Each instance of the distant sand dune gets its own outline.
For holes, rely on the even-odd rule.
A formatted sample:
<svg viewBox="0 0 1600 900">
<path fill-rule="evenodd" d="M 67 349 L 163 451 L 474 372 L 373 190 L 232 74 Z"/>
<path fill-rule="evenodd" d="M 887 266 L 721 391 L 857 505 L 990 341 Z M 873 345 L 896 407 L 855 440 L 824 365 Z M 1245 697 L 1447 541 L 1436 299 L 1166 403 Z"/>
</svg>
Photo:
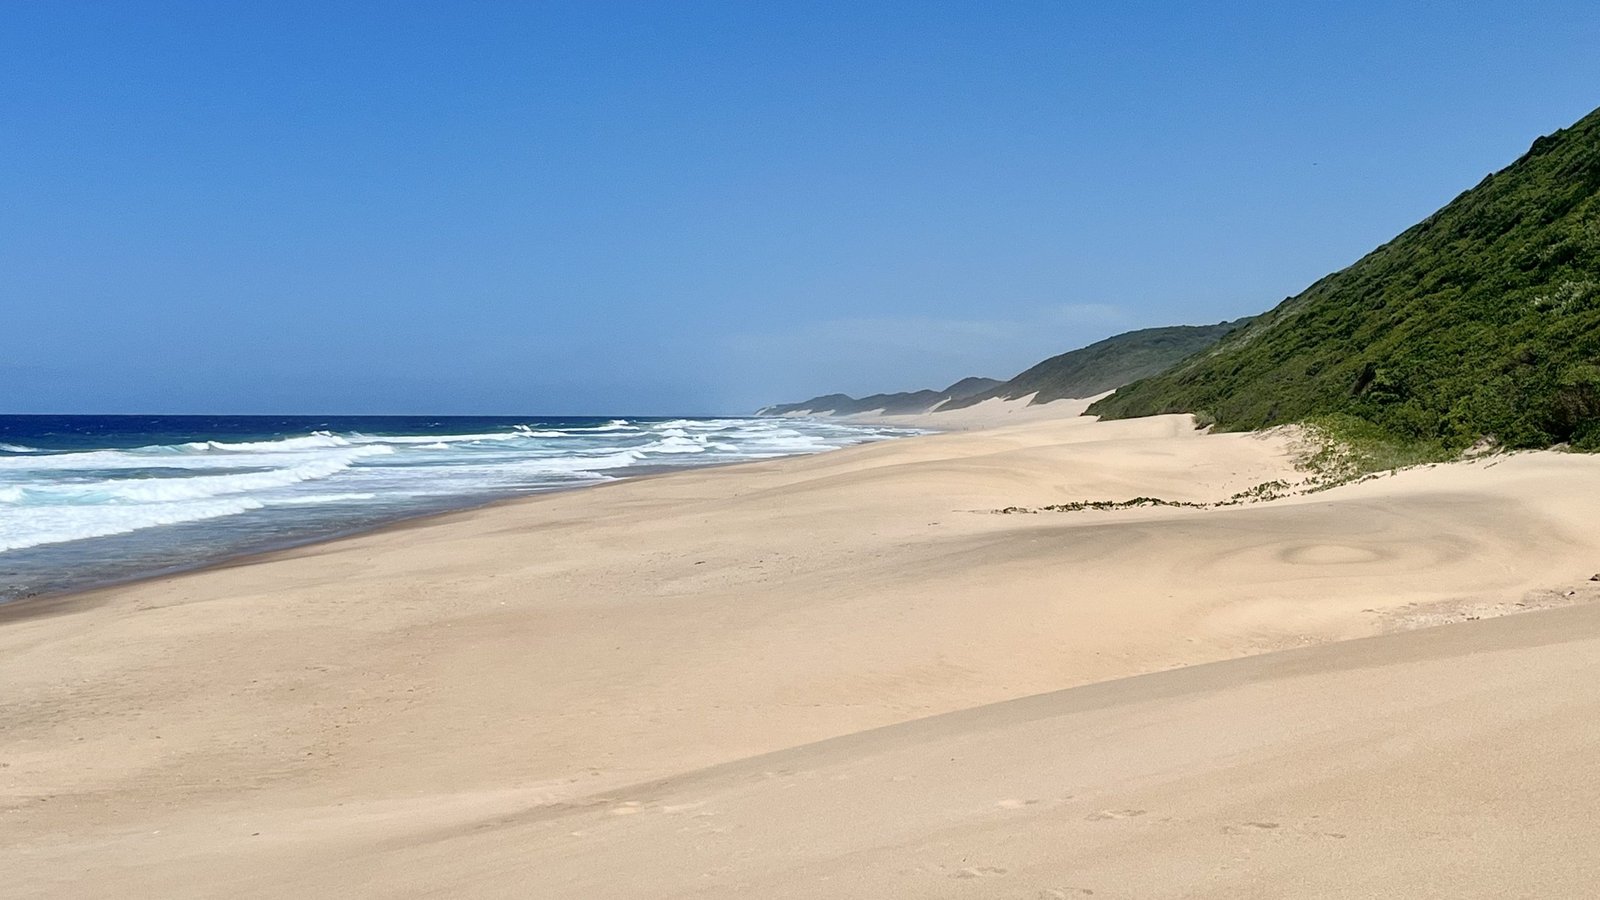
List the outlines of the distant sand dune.
<svg viewBox="0 0 1600 900">
<path fill-rule="evenodd" d="M 1565 896 L 1595 874 L 1593 765 L 1600 586 L 1600 458 L 1541 453 L 1430 468 L 1267 504 L 997 515 L 994 509 L 1145 496 L 1204 503 L 1295 473 L 1286 435 L 1200 435 L 1185 416 L 1097 423 L 1061 409 L 1015 424 L 641 480 L 495 506 L 231 566 L 9 611 L 0 627 L 0 817 L 7 843 L 0 874 L 10 896 L 246 896 L 1090 896 Z M 1573 608 L 1348 641 L 1423 626 L 1559 605 Z"/>
</svg>

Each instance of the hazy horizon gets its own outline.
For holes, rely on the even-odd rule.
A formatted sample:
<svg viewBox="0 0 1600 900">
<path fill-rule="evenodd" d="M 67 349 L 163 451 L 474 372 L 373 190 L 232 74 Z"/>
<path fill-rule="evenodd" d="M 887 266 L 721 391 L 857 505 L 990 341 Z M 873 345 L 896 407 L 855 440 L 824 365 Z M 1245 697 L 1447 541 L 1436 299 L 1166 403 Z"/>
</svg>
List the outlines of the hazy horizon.
<svg viewBox="0 0 1600 900">
<path fill-rule="evenodd" d="M 1362 3 L 1313 12 L 1223 4 L 1125 4 L 1107 12 L 1025 2 L 998 7 L 896 3 L 801 5 L 543 3 L 535 6 L 155 5 L 12 4 L 0 10 L 0 113 L 11 128 L 0 153 L 0 294 L 11 338 L 0 366 L 0 414 L 726 415 L 817 395 L 938 388 L 970 375 L 1005 379 L 1044 358 L 1137 327 L 1213 323 L 1259 312 L 1360 257 L 1600 104 L 1599 7 L 1546 2 L 1513 8 Z"/>
</svg>

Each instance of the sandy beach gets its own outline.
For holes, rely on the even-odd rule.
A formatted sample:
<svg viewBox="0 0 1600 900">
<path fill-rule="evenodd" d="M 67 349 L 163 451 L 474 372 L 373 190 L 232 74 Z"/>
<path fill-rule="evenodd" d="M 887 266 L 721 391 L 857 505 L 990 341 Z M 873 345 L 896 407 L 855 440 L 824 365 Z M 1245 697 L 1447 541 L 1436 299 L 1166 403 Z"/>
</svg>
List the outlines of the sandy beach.
<svg viewBox="0 0 1600 900">
<path fill-rule="evenodd" d="M 1068 401 L 1037 407 L 979 404 L 934 434 L 821 454 L 652 477 L 507 503 L 213 569 L 17 608 L 0 625 L 0 880 L 7 896 L 992 897 L 1581 896 L 1600 870 L 1591 839 L 1600 789 L 1588 757 L 1600 738 L 1593 679 L 1600 673 L 1600 458 L 1541 451 L 1424 468 L 1268 504 L 1000 514 L 999 509 L 1144 496 L 1207 504 L 1273 480 L 1299 481 L 1290 434 L 1201 434 L 1186 415 L 1098 423 Z"/>
</svg>

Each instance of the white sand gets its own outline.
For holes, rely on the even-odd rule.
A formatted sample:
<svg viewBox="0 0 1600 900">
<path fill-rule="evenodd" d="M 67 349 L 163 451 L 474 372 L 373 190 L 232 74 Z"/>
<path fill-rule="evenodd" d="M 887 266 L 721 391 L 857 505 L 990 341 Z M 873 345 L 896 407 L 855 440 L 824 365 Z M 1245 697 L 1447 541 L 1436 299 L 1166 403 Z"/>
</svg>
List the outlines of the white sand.
<svg viewBox="0 0 1600 900">
<path fill-rule="evenodd" d="M 1416 471 L 1288 501 L 1226 508 L 994 515 L 993 508 L 1141 496 L 1210 501 L 1292 472 L 1283 437 L 1197 434 L 1185 416 L 1108 423 L 1065 417 L 641 480 L 518 502 L 15 613 L 0 628 L 0 882 L 11 896 L 1084 896 L 1575 896 L 1600 863 L 1588 841 L 1600 792 L 1585 760 L 1600 736 L 1592 690 L 1600 622 L 1587 606 L 1334 644 L 1411 626 L 1591 600 L 1600 594 L 1600 458 L 1545 453 Z M 1199 664 L 1310 644 L 1323 646 L 1213 666 Z"/>
<path fill-rule="evenodd" d="M 1106 393 L 1085 399 L 1063 399 L 1033 406 L 1034 393 L 1010 400 L 990 398 L 968 407 L 946 410 L 936 408 L 930 412 L 918 414 L 885 414 L 880 411 L 854 414 L 838 417 L 847 421 L 957 431 L 988 429 L 1032 422 L 1057 420 L 1079 416 L 1095 401 L 1110 394 Z"/>
</svg>

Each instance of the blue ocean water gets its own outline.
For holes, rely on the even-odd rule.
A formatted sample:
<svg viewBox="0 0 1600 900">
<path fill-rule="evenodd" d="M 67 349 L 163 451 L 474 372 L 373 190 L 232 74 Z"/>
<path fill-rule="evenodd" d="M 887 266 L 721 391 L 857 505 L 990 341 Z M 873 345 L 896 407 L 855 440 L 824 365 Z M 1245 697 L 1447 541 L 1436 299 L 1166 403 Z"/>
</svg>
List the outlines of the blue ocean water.
<svg viewBox="0 0 1600 900">
<path fill-rule="evenodd" d="M 0 416 L 0 601 L 63 591 L 207 564 L 224 558 L 352 533 L 392 521 L 529 493 L 589 485 L 667 468 L 705 465 L 809 453 L 915 433 L 911 430 L 802 419 L 696 418 L 671 419 L 313 416 Z"/>
</svg>

